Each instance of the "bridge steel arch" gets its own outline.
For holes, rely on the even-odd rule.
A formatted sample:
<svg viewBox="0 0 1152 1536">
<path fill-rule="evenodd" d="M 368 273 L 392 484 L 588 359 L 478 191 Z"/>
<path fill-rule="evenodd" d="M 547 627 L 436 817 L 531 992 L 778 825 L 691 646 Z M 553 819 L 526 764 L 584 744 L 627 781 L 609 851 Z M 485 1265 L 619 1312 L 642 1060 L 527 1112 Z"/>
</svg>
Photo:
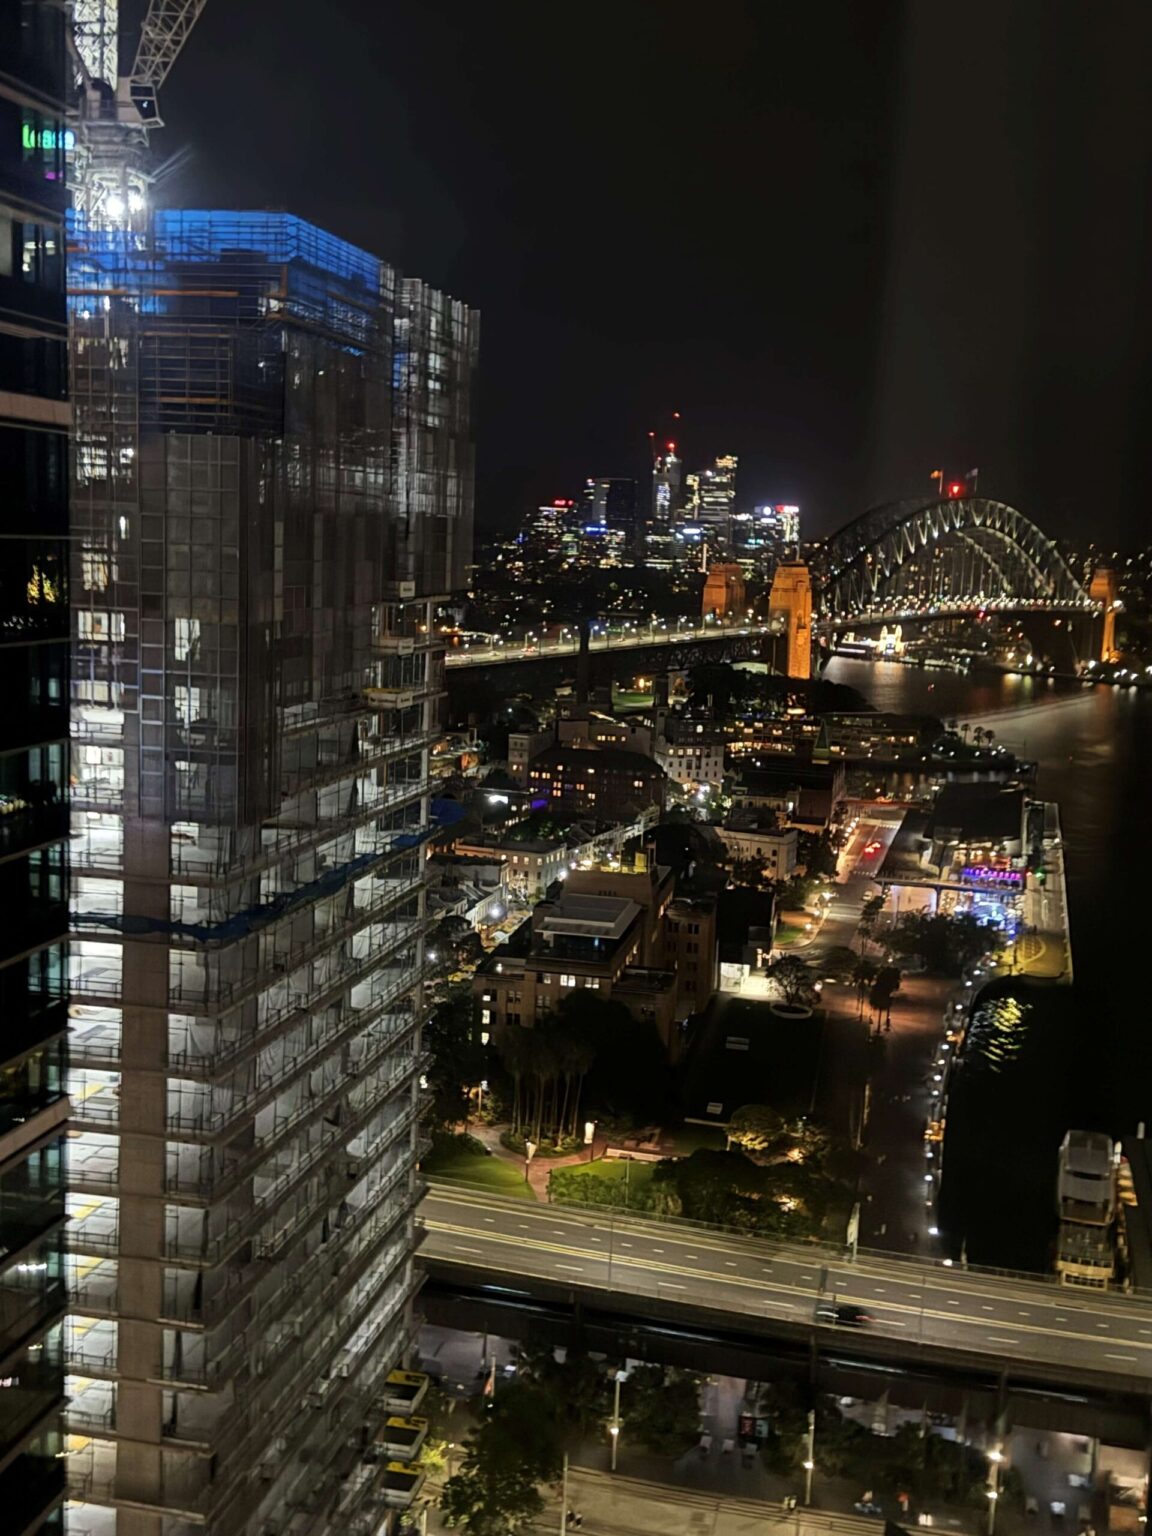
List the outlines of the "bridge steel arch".
<svg viewBox="0 0 1152 1536">
<path fill-rule="evenodd" d="M 824 579 L 817 589 L 817 617 L 825 624 L 868 618 L 929 616 L 990 610 L 1045 610 L 1093 613 L 1100 607 L 1081 586 L 1056 546 L 1024 513 L 1002 502 L 976 497 L 900 501 L 873 508 L 843 527 L 827 542 Z"/>
</svg>

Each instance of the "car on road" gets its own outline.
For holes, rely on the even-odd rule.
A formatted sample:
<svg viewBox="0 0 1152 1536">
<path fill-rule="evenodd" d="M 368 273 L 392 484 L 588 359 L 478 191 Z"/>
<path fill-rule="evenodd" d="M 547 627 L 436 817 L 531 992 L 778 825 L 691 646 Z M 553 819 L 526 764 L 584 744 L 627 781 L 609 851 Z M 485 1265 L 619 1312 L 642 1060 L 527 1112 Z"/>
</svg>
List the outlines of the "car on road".
<svg viewBox="0 0 1152 1536">
<path fill-rule="evenodd" d="M 881 841 L 874 839 L 867 844 L 864 849 L 865 856 L 869 856 L 874 854 L 879 851 L 882 846 Z"/>
<path fill-rule="evenodd" d="M 837 1303 L 829 1301 L 822 1301 L 816 1307 L 816 1321 L 842 1326 L 857 1327 L 867 1326 L 872 1320 L 872 1315 L 862 1306 L 851 1303 Z"/>
</svg>

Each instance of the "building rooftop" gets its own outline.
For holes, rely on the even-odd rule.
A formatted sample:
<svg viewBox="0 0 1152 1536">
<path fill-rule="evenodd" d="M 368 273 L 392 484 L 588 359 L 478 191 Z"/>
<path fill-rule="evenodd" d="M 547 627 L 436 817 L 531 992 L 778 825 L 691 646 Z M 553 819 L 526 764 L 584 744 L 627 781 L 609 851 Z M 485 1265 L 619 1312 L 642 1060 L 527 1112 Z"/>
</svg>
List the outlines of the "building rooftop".
<svg viewBox="0 0 1152 1536">
<path fill-rule="evenodd" d="M 613 943 L 621 938 L 642 911 L 641 907 L 632 900 L 607 896 L 564 893 L 556 903 L 537 906 L 534 927 L 546 944 L 557 936 L 585 937 L 601 939 Z"/>
<path fill-rule="evenodd" d="M 537 768 L 564 767 L 565 759 L 571 761 L 575 753 L 581 753 L 583 758 L 594 759 L 588 766 L 598 769 L 602 767 L 633 772 L 647 777 L 666 778 L 665 771 L 649 756 L 621 747 L 577 740 L 561 745 L 549 747 L 532 761 L 530 770 Z"/>
<path fill-rule="evenodd" d="M 941 789 L 929 814 L 925 835 L 936 839 L 942 832 L 955 833 L 961 842 L 1000 842 L 1020 839 L 1022 830 L 1024 791 L 1019 788 L 980 783 L 946 783 Z"/>
</svg>

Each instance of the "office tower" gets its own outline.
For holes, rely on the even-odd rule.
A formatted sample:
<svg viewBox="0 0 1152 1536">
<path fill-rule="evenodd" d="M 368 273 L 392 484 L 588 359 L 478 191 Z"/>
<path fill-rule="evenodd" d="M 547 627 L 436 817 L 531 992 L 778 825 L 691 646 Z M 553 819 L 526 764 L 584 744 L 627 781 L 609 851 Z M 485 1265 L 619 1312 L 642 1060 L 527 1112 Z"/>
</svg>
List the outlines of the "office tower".
<svg viewBox="0 0 1152 1536">
<path fill-rule="evenodd" d="M 3 488 L 0 635 L 0 996 L 4 1029 L 0 1049 L 0 1528 L 17 1536 L 62 1530 L 64 1487 L 60 1415 L 65 1375 L 64 1191 L 68 783 L 67 343 L 64 281 L 65 143 L 63 105 L 67 64 L 62 6 L 30 1 L 0 7 L 0 326 L 0 484 Z"/>
<path fill-rule="evenodd" d="M 580 499 L 580 520 L 583 527 L 602 527 L 611 532 L 622 535 L 625 548 L 629 551 L 637 550 L 640 535 L 636 481 L 632 479 L 619 477 L 589 477 L 585 482 Z"/>
<path fill-rule="evenodd" d="M 653 469 L 651 519 L 651 531 L 658 535 L 668 533 L 679 508 L 682 482 L 682 462 L 677 456 L 675 443 L 670 441 L 653 458 Z"/>
<path fill-rule="evenodd" d="M 799 537 L 799 507 L 781 504 L 757 506 L 752 512 L 735 513 L 732 518 L 733 550 L 736 557 L 748 571 L 767 574 L 797 546 Z"/>
<path fill-rule="evenodd" d="M 693 484 L 693 501 L 684 514 L 690 522 L 701 526 L 705 540 L 711 549 L 730 549 L 732 531 L 731 524 L 735 501 L 735 488 L 738 459 L 733 454 L 717 458 L 711 466 L 690 477 Z"/>
<path fill-rule="evenodd" d="M 559 498 L 542 505 L 526 516 L 518 541 L 524 561 L 529 565 L 540 568 L 559 567 L 574 562 L 578 555 L 580 543 L 580 519 L 575 500 Z"/>
<path fill-rule="evenodd" d="M 385 1378 L 407 1349 L 412 1295 L 424 908 L 421 841 L 430 833 L 427 759 L 442 696 L 443 652 L 434 621 L 435 598 L 463 580 L 472 526 L 471 396 L 478 322 L 465 307 L 317 228 L 283 213 L 162 211 L 144 236 L 76 219 L 69 263 L 75 403 L 76 574 L 73 1069 L 79 1111 L 70 1153 L 72 1308 L 89 1360 L 70 1382 L 70 1421 L 88 1440 L 69 1461 L 82 1526 L 102 1535 L 153 1536 L 374 1533 L 383 1517 L 383 1490 L 362 1452 L 375 1439 Z"/>
</svg>

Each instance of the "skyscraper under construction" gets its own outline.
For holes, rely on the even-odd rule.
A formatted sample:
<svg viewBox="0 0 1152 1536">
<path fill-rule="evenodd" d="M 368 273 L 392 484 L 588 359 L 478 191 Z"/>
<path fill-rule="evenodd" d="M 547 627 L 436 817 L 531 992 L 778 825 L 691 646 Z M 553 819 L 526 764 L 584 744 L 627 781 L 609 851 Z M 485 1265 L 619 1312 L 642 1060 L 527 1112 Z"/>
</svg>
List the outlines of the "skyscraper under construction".
<svg viewBox="0 0 1152 1536">
<path fill-rule="evenodd" d="M 443 656 L 434 621 L 436 598 L 461 585 L 471 546 L 475 312 L 320 229 L 283 213 L 157 211 L 145 233 L 77 217 L 69 250 L 74 405 L 73 901 L 70 1232 L 74 1356 L 69 1384 L 73 1491 L 93 1536 L 374 1532 L 394 1491 L 367 1450 L 410 1384 L 388 1378 L 406 1353 L 412 1296 L 424 914 L 421 843 L 431 831 L 427 760 L 442 697 Z M 393 1432 L 418 1449 L 419 1424 Z"/>
</svg>

